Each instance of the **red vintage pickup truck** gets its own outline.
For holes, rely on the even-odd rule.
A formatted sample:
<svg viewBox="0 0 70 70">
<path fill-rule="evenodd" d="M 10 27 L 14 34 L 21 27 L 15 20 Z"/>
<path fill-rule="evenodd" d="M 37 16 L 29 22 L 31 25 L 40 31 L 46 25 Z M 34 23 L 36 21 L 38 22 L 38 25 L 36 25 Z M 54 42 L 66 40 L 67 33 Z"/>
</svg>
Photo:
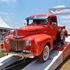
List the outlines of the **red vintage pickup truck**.
<svg viewBox="0 0 70 70">
<path fill-rule="evenodd" d="M 57 21 L 57 16 L 54 14 L 36 14 L 34 15 L 33 15 L 29 17 L 25 18 L 27 26 L 23 27 L 19 27 L 18 29 L 14 29 L 13 33 L 8 35 L 8 36 L 5 37 L 4 43 L 4 47 L 5 47 L 7 52 L 12 52 L 10 51 L 14 52 L 19 53 L 17 52 L 24 54 L 31 54 L 31 56 L 37 57 L 35 56 L 39 57 L 40 61 L 43 62 L 44 62 L 48 59 L 49 55 L 49 54 L 54 47 L 58 47 L 56 45 L 60 44 L 63 45 L 65 41 L 65 36 L 67 36 L 67 29 L 66 31 L 65 26 L 58 26 Z"/>
</svg>

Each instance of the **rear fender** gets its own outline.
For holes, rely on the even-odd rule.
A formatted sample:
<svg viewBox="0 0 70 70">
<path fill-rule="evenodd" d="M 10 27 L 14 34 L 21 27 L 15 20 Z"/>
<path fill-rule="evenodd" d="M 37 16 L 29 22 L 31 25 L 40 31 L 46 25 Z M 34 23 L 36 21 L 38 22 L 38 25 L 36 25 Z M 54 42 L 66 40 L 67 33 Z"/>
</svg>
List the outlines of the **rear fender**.
<svg viewBox="0 0 70 70">
<path fill-rule="evenodd" d="M 65 36 L 68 36 L 68 33 L 66 29 L 61 30 L 63 31 Z"/>
</svg>

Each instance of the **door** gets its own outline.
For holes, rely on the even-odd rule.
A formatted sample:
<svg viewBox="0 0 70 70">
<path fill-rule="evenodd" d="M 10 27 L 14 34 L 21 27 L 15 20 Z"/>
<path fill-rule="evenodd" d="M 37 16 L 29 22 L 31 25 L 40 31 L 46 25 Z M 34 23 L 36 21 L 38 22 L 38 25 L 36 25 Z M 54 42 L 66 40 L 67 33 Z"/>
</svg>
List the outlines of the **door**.
<svg viewBox="0 0 70 70">
<path fill-rule="evenodd" d="M 57 20 L 56 16 L 52 16 L 54 17 L 50 17 L 49 30 L 51 37 L 52 35 L 53 40 L 56 40 L 57 38 Z"/>
</svg>

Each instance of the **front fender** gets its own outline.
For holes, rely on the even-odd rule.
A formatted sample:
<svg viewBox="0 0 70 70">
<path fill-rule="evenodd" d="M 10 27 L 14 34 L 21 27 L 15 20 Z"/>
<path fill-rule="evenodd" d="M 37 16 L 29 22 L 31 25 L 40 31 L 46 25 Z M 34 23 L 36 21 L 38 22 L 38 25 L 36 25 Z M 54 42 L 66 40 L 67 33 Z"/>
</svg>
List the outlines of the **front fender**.
<svg viewBox="0 0 70 70">
<path fill-rule="evenodd" d="M 35 34 L 37 35 L 32 35 L 24 38 L 24 40 L 30 40 L 31 42 L 31 47 L 30 47 L 32 52 L 35 56 L 39 56 L 42 52 L 45 45 L 48 43 L 50 44 L 50 50 L 53 49 L 53 41 L 52 37 L 46 34 Z"/>
<path fill-rule="evenodd" d="M 40 55 L 42 52 L 45 46 L 45 45 L 49 43 L 49 47 L 51 51 L 53 48 L 53 41 L 52 37 L 46 34 L 40 34 L 38 35 L 37 36 L 34 40 L 36 49 L 37 51 L 37 55 Z"/>
</svg>

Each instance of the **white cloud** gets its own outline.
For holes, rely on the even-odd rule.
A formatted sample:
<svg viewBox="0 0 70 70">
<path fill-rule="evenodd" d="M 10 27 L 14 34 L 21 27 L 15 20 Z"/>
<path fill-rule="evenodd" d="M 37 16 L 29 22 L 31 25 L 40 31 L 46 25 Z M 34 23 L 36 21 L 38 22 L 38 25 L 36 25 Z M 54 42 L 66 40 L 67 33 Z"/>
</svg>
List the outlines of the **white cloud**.
<svg viewBox="0 0 70 70">
<path fill-rule="evenodd" d="M 52 8 L 65 8 L 65 5 L 59 5 L 54 7 Z"/>
<path fill-rule="evenodd" d="M 16 2 L 16 0 L 0 0 L 0 2 Z"/>
<path fill-rule="evenodd" d="M 70 14 L 70 7 L 66 7 L 65 5 L 57 5 L 59 6 L 52 7 L 50 10 L 51 13 L 58 14 Z"/>
</svg>

